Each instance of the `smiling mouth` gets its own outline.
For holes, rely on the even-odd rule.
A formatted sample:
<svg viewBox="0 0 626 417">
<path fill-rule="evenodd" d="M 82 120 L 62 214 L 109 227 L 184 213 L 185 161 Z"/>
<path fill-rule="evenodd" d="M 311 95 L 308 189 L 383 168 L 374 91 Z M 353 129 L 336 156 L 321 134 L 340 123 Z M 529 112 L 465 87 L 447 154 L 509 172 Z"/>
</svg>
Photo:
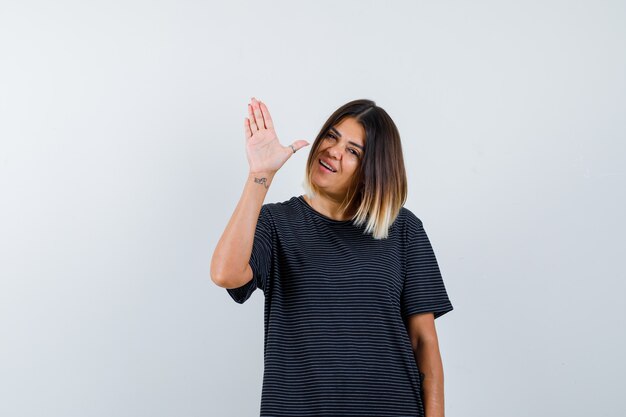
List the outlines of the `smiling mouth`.
<svg viewBox="0 0 626 417">
<path fill-rule="evenodd" d="M 322 167 L 330 172 L 334 173 L 337 171 L 325 163 L 320 159 L 319 158 L 319 163 Z"/>
</svg>

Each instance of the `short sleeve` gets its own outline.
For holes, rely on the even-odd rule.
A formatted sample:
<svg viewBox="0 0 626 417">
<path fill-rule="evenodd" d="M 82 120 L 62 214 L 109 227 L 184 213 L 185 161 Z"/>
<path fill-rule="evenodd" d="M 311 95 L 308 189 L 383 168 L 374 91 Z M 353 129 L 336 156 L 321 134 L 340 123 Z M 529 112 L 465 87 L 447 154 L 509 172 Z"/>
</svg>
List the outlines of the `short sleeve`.
<svg viewBox="0 0 626 417">
<path fill-rule="evenodd" d="M 249 263 L 253 273 L 253 277 L 249 282 L 238 288 L 226 289 L 229 294 L 237 303 L 241 304 L 245 302 L 257 288 L 261 289 L 265 294 L 271 270 L 273 243 L 273 237 L 271 216 L 266 204 L 261 207 L 261 208 L 255 231 L 253 246 Z"/>
<path fill-rule="evenodd" d="M 401 297 L 401 304 L 402 316 L 406 319 L 410 315 L 418 313 L 433 312 L 435 319 L 452 310 L 454 310 L 447 293 L 433 249 L 422 223 L 413 213 L 408 212 L 406 227 L 406 275 Z"/>
</svg>

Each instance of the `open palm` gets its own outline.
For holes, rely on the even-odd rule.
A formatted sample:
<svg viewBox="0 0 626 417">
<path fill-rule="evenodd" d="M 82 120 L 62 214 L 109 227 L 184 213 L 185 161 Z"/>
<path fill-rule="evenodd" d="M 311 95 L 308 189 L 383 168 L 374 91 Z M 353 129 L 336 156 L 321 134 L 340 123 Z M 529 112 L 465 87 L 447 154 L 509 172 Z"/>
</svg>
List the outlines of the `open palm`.
<svg viewBox="0 0 626 417">
<path fill-rule="evenodd" d="M 304 140 L 298 140 L 292 143 L 293 148 L 290 146 L 282 146 L 276 134 L 271 116 L 266 105 L 253 97 L 248 105 L 248 116 L 244 122 L 244 126 L 246 141 L 246 149 L 249 166 L 251 173 L 274 173 L 280 169 L 289 158 L 293 155 L 294 151 L 310 144 Z"/>
</svg>

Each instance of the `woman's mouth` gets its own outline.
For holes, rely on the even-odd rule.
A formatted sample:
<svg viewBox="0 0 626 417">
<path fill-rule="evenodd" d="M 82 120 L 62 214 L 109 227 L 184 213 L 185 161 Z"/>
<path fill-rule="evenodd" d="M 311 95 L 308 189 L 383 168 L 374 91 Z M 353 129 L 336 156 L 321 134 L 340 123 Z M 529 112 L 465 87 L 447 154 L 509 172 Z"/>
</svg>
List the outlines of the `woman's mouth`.
<svg viewBox="0 0 626 417">
<path fill-rule="evenodd" d="M 320 159 L 319 162 L 320 165 L 322 169 L 323 170 L 327 172 L 334 173 L 336 172 L 331 166 Z"/>
</svg>

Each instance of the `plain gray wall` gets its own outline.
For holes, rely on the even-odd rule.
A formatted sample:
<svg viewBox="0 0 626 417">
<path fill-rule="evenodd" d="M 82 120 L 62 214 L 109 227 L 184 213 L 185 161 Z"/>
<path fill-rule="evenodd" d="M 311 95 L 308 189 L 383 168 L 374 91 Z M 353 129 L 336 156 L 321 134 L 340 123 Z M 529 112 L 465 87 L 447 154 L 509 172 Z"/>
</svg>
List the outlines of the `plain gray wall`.
<svg viewBox="0 0 626 417">
<path fill-rule="evenodd" d="M 355 98 L 369 98 L 388 111 L 401 132 L 409 179 L 408 207 L 422 219 L 433 244 L 454 310 L 436 321 L 444 365 L 447 415 L 468 417 L 585 416 L 625 416 L 624 389 L 626 181 L 626 7 L 623 1 L 414 2 L 320 1 L 306 3 L 286 1 L 205 2 L 195 1 L 0 1 L 0 414 L 4 416 L 258 416 L 263 368 L 263 293 L 257 290 L 244 305 L 237 304 L 208 277 L 211 254 L 241 194 L 247 170 L 242 124 L 251 95 L 267 102 L 283 145 L 300 138 L 312 141 L 325 119 L 340 105 Z M 265 202 L 283 201 L 300 193 L 308 147 L 287 161 L 273 183 Z"/>
</svg>

